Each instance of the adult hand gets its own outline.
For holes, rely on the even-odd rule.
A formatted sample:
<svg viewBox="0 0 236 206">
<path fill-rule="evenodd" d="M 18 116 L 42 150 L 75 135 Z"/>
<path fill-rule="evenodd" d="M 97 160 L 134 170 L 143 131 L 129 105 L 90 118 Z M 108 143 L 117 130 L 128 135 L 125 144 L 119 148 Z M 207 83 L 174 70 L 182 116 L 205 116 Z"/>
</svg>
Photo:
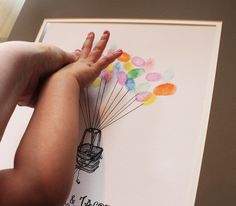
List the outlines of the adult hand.
<svg viewBox="0 0 236 206">
<path fill-rule="evenodd" d="M 38 89 L 40 81 L 44 79 L 50 75 L 64 66 L 77 60 L 79 54 L 79 50 L 72 53 L 66 52 L 56 46 L 39 43 L 13 41 L 0 44 L 0 51 L 5 54 L 7 61 L 11 63 L 14 70 L 12 73 L 11 78 L 14 79 L 14 83 L 19 89 L 20 94 L 18 102 L 19 105 L 28 106 L 33 106 L 35 98 L 38 93 L 37 89 Z"/>
</svg>

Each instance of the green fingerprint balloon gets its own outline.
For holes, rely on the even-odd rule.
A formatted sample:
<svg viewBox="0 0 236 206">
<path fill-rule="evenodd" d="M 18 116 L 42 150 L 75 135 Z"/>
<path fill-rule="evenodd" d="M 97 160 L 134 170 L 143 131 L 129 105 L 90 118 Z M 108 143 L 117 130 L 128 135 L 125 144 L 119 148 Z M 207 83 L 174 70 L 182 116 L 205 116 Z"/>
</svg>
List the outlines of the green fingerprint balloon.
<svg viewBox="0 0 236 206">
<path fill-rule="evenodd" d="M 135 79 L 145 73 L 145 70 L 141 68 L 134 68 L 136 69 L 132 69 L 132 70 L 128 72 L 127 77 L 128 75 L 128 79 Z"/>
</svg>

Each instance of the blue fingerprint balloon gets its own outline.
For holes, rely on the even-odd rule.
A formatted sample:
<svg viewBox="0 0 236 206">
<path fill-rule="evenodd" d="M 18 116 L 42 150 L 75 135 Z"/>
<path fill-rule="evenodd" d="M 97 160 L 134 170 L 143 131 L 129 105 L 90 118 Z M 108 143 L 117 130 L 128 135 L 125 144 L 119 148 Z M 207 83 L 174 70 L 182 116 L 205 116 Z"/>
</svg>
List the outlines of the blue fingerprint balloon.
<svg viewBox="0 0 236 206">
<path fill-rule="evenodd" d="M 114 73 L 117 75 L 121 69 L 122 66 L 120 62 L 116 62 L 114 65 Z"/>
<path fill-rule="evenodd" d="M 133 79 L 127 79 L 125 83 L 126 89 L 130 91 L 135 89 L 135 85 L 136 87 L 135 82 Z"/>
</svg>

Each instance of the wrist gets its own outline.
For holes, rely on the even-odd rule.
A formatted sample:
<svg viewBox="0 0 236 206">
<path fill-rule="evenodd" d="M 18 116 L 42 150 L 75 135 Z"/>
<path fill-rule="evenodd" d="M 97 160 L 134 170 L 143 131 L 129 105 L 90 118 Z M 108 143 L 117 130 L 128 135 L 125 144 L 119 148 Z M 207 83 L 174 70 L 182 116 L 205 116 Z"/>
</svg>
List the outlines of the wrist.
<svg viewBox="0 0 236 206">
<path fill-rule="evenodd" d="M 74 97 L 78 96 L 78 99 L 80 94 L 80 89 L 79 84 L 78 84 L 76 79 L 72 76 L 67 74 L 57 73 L 55 73 L 49 77 L 43 84 L 42 88 L 36 102 L 36 109 L 40 103 L 44 99 L 50 98 L 49 99 L 57 97 L 64 98 Z"/>
<path fill-rule="evenodd" d="M 78 89 L 79 90 L 80 90 L 80 86 L 76 78 L 77 77 L 75 77 L 71 74 L 67 72 L 59 71 L 53 74 L 49 77 L 48 81 L 55 85 L 62 86 L 67 86 L 65 87 L 73 86 L 73 87 Z"/>
</svg>

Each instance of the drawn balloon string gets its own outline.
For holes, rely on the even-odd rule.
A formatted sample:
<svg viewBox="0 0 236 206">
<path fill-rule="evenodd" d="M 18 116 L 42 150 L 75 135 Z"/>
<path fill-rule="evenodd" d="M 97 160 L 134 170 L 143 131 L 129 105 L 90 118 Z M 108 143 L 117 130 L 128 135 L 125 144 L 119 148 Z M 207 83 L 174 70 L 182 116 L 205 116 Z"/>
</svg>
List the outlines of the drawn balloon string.
<svg viewBox="0 0 236 206">
<path fill-rule="evenodd" d="M 154 62 L 152 59 L 144 60 L 145 59 L 137 56 L 132 56 L 125 51 L 114 63 L 110 64 L 90 86 L 81 91 L 82 95 L 80 103 L 80 108 L 85 126 L 86 128 L 83 134 L 82 140 L 78 147 L 77 155 L 76 168 L 75 172 L 78 172 L 77 181 L 78 185 L 80 183 L 79 176 L 79 171 L 82 170 L 89 173 L 94 172 L 99 166 L 102 155 L 103 149 L 100 144 L 102 131 L 136 110 L 144 106 L 150 105 L 155 102 L 158 96 L 162 96 L 173 95 L 176 91 L 176 86 L 171 82 L 174 77 L 173 71 L 169 70 L 162 73 L 153 70 Z"/>
</svg>

